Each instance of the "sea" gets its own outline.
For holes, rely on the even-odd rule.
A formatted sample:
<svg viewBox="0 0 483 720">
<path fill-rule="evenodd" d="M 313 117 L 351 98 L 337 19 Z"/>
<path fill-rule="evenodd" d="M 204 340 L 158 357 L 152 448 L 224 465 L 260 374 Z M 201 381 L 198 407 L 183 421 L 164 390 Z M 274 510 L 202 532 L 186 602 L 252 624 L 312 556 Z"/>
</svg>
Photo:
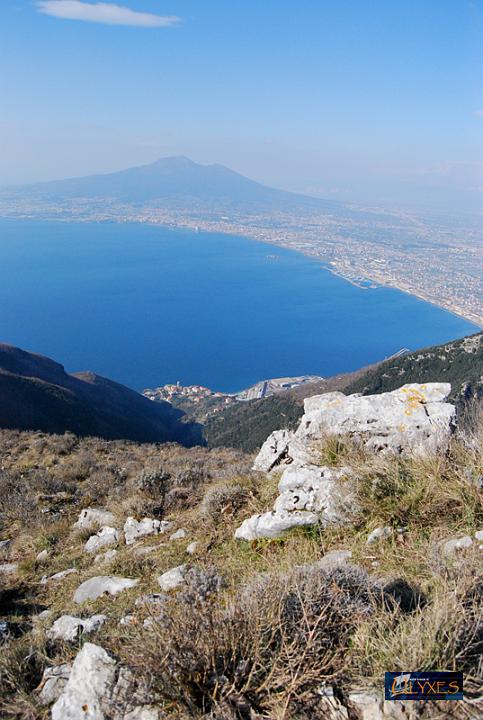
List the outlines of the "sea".
<svg viewBox="0 0 483 720">
<path fill-rule="evenodd" d="M 199 384 L 224 392 L 235 392 L 263 379 L 306 374 L 328 376 L 353 370 L 385 358 L 405 347 L 412 350 L 454 339 L 479 330 L 472 323 L 400 291 L 384 287 L 360 288 L 333 274 L 319 262 L 300 253 L 240 237 L 214 233 L 176 230 L 145 224 L 62 222 L 0 219 L 0 341 L 49 356 L 63 364 L 68 372 L 90 370 L 138 390 L 179 382 L 183 385 Z"/>
</svg>

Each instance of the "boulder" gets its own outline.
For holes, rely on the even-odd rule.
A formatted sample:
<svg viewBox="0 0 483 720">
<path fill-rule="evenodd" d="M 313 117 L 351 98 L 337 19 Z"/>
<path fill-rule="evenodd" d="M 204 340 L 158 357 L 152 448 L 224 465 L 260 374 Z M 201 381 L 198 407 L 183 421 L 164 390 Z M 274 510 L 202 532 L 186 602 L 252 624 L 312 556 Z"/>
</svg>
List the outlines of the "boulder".
<svg viewBox="0 0 483 720">
<path fill-rule="evenodd" d="M 138 540 L 146 536 L 162 533 L 166 532 L 172 526 L 171 522 L 148 518 L 144 518 L 140 521 L 138 521 L 133 517 L 128 517 L 125 523 L 124 528 L 125 541 L 127 545 L 131 545 Z"/>
<path fill-rule="evenodd" d="M 84 550 L 88 553 L 98 553 L 101 548 L 108 546 L 117 544 L 119 537 L 119 532 L 114 528 L 110 526 L 104 526 L 94 535 L 89 538 L 84 546 Z"/>
<path fill-rule="evenodd" d="M 44 671 L 41 682 L 37 690 L 39 694 L 39 698 L 42 704 L 46 705 L 55 702 L 64 691 L 68 681 L 72 666 L 70 662 L 46 668 Z"/>
<path fill-rule="evenodd" d="M 187 565 L 183 564 L 165 572 L 157 578 L 158 583 L 163 591 L 166 592 L 177 588 L 185 583 L 185 576 L 187 569 Z"/>
<path fill-rule="evenodd" d="M 74 529 L 79 530 L 94 530 L 103 526 L 115 525 L 115 517 L 113 513 L 107 510 L 92 508 L 84 508 L 81 512 L 77 521 L 73 526 Z"/>
<path fill-rule="evenodd" d="M 282 430 L 273 432 L 262 446 L 253 466 L 254 470 L 269 472 L 277 468 L 285 468 L 279 483 L 279 495 L 274 506 L 274 510 L 245 520 L 235 533 L 237 539 L 252 540 L 264 537 L 277 538 L 290 528 L 318 523 L 322 526 L 350 522 L 355 508 L 349 484 L 343 482 L 356 472 L 350 468 L 336 468 L 319 465 L 320 446 L 328 436 L 337 435 L 348 437 L 374 451 L 427 455 L 444 449 L 454 428 L 455 406 L 445 402 L 452 387 L 446 383 L 407 384 L 392 392 L 368 396 L 350 395 L 334 392 L 307 398 L 304 403 L 304 414 L 296 431 Z M 387 535 L 387 529 L 381 528 L 368 539 L 369 544 Z"/>
<path fill-rule="evenodd" d="M 445 447 L 454 428 L 455 416 L 455 406 L 445 402 L 451 391 L 450 383 L 428 383 L 424 384 L 407 384 L 394 391 L 370 396 L 351 395 L 346 396 L 338 391 L 308 398 L 304 401 L 304 415 L 294 436 L 309 443 L 319 441 L 328 435 L 349 435 L 373 450 L 427 455 Z"/>
<path fill-rule="evenodd" d="M 55 621 L 50 629 L 47 633 L 47 637 L 52 640 L 62 640 L 68 642 L 76 641 L 81 634 L 88 634 L 96 631 L 104 624 L 107 619 L 105 615 L 100 614 L 84 619 L 68 615 L 62 616 Z"/>
<path fill-rule="evenodd" d="M 76 590 L 73 597 L 74 602 L 79 603 L 95 600 L 103 595 L 109 594 L 113 596 L 124 590 L 135 587 L 139 583 L 139 579 L 134 579 L 112 576 L 96 576 L 84 581 Z"/>
<path fill-rule="evenodd" d="M 75 658 L 66 684 L 62 693 L 52 708 L 52 720 L 102 720 L 106 717 L 105 709 L 114 688 L 116 677 L 116 662 L 102 647 L 86 642 Z"/>
<path fill-rule="evenodd" d="M 318 522 L 318 515 L 315 513 L 296 510 L 292 512 L 268 512 L 261 514 L 255 515 L 245 520 L 235 532 L 235 539 L 250 541 L 263 538 L 278 538 L 287 531 L 297 527 L 301 527 L 313 525 Z"/>
</svg>

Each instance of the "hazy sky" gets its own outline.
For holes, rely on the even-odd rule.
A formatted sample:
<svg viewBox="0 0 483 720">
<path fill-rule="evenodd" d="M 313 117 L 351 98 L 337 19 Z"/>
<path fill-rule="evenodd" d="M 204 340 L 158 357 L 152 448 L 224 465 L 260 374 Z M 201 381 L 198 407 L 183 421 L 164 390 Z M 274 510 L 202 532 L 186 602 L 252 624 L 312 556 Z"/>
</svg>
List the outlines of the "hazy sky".
<svg viewBox="0 0 483 720">
<path fill-rule="evenodd" d="M 115 170 L 179 153 L 203 163 L 220 162 L 258 180 L 282 187 L 335 198 L 400 203 L 446 203 L 454 209 L 483 207 L 483 0 L 120 0 L 119 4 L 57 0 L 0 0 L 0 185 Z"/>
</svg>

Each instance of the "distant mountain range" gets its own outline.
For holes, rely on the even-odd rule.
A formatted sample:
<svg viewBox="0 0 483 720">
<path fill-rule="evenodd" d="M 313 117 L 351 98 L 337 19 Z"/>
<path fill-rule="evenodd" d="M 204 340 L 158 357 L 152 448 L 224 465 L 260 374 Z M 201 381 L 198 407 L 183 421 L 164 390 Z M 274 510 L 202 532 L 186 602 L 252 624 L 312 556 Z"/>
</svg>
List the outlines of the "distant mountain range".
<svg viewBox="0 0 483 720">
<path fill-rule="evenodd" d="M 137 393 L 117 383 L 90 372 L 67 374 L 62 365 L 46 357 L 21 350 L 13 346 L 0 344 L 0 427 L 23 430 L 40 430 L 53 433 L 63 433 L 68 431 L 81 436 L 96 436 L 108 439 L 127 439 L 144 442 L 157 442 L 176 441 L 186 445 L 200 444 L 201 436 L 199 426 L 195 423 L 182 422 L 184 414 L 167 403 L 154 403 Z"/>
<path fill-rule="evenodd" d="M 154 205 L 158 207 L 212 210 L 217 209 L 233 210 L 250 208 L 259 211 L 290 210 L 295 212 L 343 210 L 344 206 L 338 203 L 309 197 L 272 188 L 251 180 L 220 164 L 200 165 L 185 157 L 168 157 L 149 164 L 112 173 L 41 183 L 3 190 L 0 197 L 14 200 L 28 199 L 48 203 L 70 203 L 83 200 L 93 201 L 100 200 L 138 205 Z"/>
</svg>

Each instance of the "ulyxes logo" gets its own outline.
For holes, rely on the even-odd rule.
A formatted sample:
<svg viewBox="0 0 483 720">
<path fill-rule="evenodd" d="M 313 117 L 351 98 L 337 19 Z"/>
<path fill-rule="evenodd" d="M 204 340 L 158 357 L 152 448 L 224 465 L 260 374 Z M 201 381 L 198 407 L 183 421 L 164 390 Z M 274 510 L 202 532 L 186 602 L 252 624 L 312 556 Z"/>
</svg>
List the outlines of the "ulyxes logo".
<svg viewBox="0 0 483 720">
<path fill-rule="evenodd" d="M 459 672 L 385 672 L 385 700 L 463 700 L 463 674 Z"/>
</svg>

